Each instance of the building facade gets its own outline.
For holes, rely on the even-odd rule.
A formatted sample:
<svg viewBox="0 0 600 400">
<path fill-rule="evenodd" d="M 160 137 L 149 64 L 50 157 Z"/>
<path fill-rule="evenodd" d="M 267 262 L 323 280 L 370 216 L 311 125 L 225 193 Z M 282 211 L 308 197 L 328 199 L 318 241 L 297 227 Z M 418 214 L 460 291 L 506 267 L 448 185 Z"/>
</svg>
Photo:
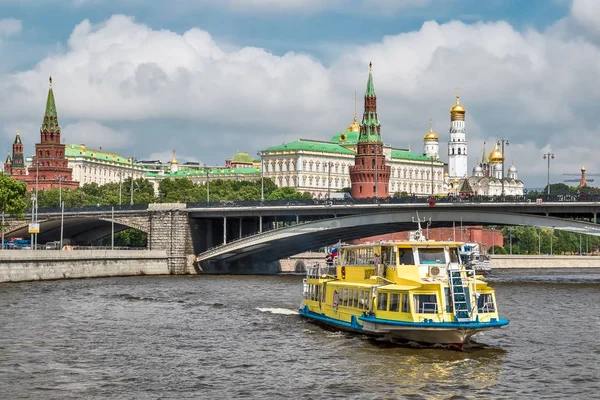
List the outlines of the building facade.
<svg viewBox="0 0 600 400">
<path fill-rule="evenodd" d="M 353 123 L 345 131 L 337 134 L 328 141 L 303 139 L 268 148 L 261 152 L 264 169 L 264 176 L 270 178 L 279 186 L 290 186 L 301 192 L 309 192 L 314 198 L 329 198 L 333 192 L 351 189 L 350 168 L 356 164 L 361 128 L 355 113 Z M 383 177 L 378 185 L 378 197 L 396 194 L 418 195 L 445 194 L 444 179 L 444 163 L 439 160 L 438 143 L 437 135 L 430 126 L 430 130 L 424 137 L 424 153 L 413 152 L 408 149 L 394 148 L 390 145 L 380 142 L 378 156 L 369 155 L 369 145 L 365 143 L 362 156 L 366 163 L 370 163 L 371 177 L 366 179 L 375 182 L 375 169 L 379 173 L 380 165 L 390 168 L 381 168 L 382 173 L 389 173 L 389 182 L 385 185 Z M 380 133 L 380 124 L 376 114 L 376 99 L 373 87 L 372 94 L 365 93 L 365 104 L 366 114 L 362 119 L 370 124 L 368 128 Z M 370 192 L 364 194 L 371 197 L 375 195 L 374 185 L 370 185 Z M 367 93 L 372 85 L 371 72 L 367 87 Z M 378 160 L 377 169 L 372 164 L 374 160 Z"/>
</svg>

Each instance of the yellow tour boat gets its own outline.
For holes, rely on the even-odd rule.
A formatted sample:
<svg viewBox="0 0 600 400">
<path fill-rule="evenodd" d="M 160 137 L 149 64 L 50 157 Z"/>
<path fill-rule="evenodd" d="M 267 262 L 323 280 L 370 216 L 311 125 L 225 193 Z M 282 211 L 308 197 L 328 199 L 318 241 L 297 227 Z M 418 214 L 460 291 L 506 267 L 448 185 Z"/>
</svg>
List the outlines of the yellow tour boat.
<svg viewBox="0 0 600 400">
<path fill-rule="evenodd" d="M 499 318 L 494 290 L 472 269 L 466 268 L 460 261 L 459 250 L 460 242 L 426 240 L 420 230 L 411 234 L 408 241 L 353 245 L 338 245 L 335 266 L 319 265 L 308 268 L 304 284 L 304 296 L 299 313 L 313 322 L 321 323 L 341 330 L 398 341 L 426 344 L 440 344 L 460 349 L 478 332 L 507 325 L 510 321 Z"/>
</svg>

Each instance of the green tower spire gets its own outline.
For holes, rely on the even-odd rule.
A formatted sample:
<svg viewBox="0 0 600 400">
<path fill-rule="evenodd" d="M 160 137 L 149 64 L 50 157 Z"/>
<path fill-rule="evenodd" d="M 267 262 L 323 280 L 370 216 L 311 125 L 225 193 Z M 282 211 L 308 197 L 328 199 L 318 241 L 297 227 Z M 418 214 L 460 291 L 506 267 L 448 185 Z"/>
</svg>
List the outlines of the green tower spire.
<svg viewBox="0 0 600 400">
<path fill-rule="evenodd" d="M 375 96 L 376 95 L 374 89 L 373 79 L 372 74 L 372 64 L 370 61 L 369 68 L 369 75 L 367 84 L 366 95 L 371 95 Z"/>
<path fill-rule="evenodd" d="M 374 88 L 372 72 L 372 64 L 370 61 L 369 66 L 369 73 L 366 91 L 364 98 L 364 110 L 360 132 L 359 138 L 358 142 L 382 142 L 381 134 L 380 133 L 381 125 L 377 115 L 376 96 Z"/>
<path fill-rule="evenodd" d="M 60 132 L 60 127 L 58 122 L 55 101 L 53 93 L 52 84 L 52 77 L 49 78 L 50 85 L 47 98 L 46 107 L 43 123 L 41 127 L 41 131 L 44 131 L 58 133 Z"/>
</svg>

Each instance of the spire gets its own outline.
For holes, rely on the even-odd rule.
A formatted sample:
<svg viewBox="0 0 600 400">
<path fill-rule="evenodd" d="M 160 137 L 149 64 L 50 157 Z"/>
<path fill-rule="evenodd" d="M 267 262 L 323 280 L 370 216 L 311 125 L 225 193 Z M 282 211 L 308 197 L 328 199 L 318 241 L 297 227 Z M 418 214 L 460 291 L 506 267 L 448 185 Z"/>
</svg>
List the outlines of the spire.
<svg viewBox="0 0 600 400">
<path fill-rule="evenodd" d="M 16 130 L 16 136 L 13 144 L 22 144 L 19 132 L 19 130 Z"/>
<path fill-rule="evenodd" d="M 359 142 L 382 142 L 380 130 L 381 126 L 377 114 L 377 98 L 374 89 L 372 73 L 372 62 L 369 65 L 369 73 L 366 92 L 364 98 L 364 110 L 361 127 L 360 129 Z"/>
<path fill-rule="evenodd" d="M 372 64 L 370 61 L 369 66 L 369 74 L 366 92 L 365 95 L 370 95 L 375 96 L 374 86 L 373 82 L 372 71 Z"/>
<path fill-rule="evenodd" d="M 481 160 L 482 165 L 484 163 L 485 163 L 486 158 L 487 160 L 485 146 L 486 146 L 486 142 L 484 140 L 483 147 L 483 152 Z"/>
<path fill-rule="evenodd" d="M 55 133 L 60 133 L 60 127 L 58 123 L 55 101 L 53 93 L 52 82 L 52 76 L 49 79 L 49 89 L 47 98 L 46 107 L 43 123 L 41 127 L 41 132 L 45 131 Z"/>
<path fill-rule="evenodd" d="M 7 157 L 5 163 L 5 164 L 9 164 L 13 163 L 11 161 L 11 157 L 9 152 L 7 152 Z"/>
</svg>

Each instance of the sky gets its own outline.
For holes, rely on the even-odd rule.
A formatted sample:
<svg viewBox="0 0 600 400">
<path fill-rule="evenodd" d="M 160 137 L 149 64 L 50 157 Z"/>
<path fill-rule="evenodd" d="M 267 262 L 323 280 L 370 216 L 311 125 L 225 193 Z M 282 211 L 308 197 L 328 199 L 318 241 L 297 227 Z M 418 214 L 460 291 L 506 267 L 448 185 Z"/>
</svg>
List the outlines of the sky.
<svg viewBox="0 0 600 400">
<path fill-rule="evenodd" d="M 600 99 L 600 8 L 595 0 L 168 0 L 0 0 L 0 152 L 9 150 L 18 128 L 28 155 L 32 153 L 39 136 L 48 88 L 48 76 L 52 76 L 59 121 L 66 141 L 140 158 L 168 161 L 174 148 L 180 162 L 197 161 L 218 166 L 241 150 L 256 155 L 259 150 L 301 138 L 328 140 L 352 123 L 356 93 L 359 119 L 371 61 L 383 139 L 392 146 L 422 152 L 424 134 L 429 130 L 429 118 L 440 138 L 440 158 L 446 162 L 451 108 L 457 86 L 465 109 L 470 171 L 481 156 L 485 142 L 488 154 L 497 139 L 509 140 L 505 152 L 507 165 L 514 162 L 526 187 L 544 187 L 549 166 L 542 155 L 551 152 L 550 181 L 561 182 L 585 166 L 589 175 L 600 173 L 597 154 L 600 147 L 600 114 L 596 109 Z"/>
</svg>

